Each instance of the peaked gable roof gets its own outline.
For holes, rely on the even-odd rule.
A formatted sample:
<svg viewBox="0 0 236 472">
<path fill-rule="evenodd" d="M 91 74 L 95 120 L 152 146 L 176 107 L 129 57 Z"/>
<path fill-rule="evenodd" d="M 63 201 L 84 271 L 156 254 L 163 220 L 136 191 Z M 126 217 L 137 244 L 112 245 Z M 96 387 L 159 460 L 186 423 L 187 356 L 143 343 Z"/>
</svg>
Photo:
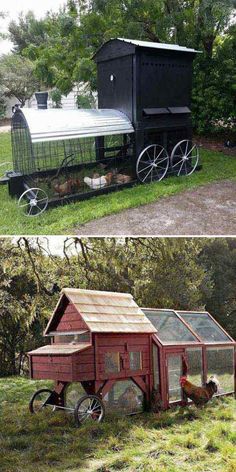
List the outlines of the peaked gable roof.
<svg viewBox="0 0 236 472">
<path fill-rule="evenodd" d="M 123 38 L 117 37 L 119 38 L 112 38 L 107 41 L 100 46 L 92 58 L 97 62 L 111 59 L 115 57 L 120 57 L 131 54 L 135 54 L 137 48 L 151 49 L 153 50 L 166 51 L 185 53 L 189 53 L 193 56 L 197 53 L 201 52 L 194 49 L 179 45 L 171 43 L 164 43 L 138 40 Z"/>
<path fill-rule="evenodd" d="M 79 289 L 65 288 L 61 292 L 61 296 L 54 312 L 45 330 L 45 334 L 50 333 L 52 326 L 55 325 L 57 315 L 61 306 L 61 302 L 66 298 L 75 308 L 88 328 L 91 332 L 110 333 L 155 333 L 156 329 L 135 302 L 131 294 L 114 292 L 99 291 Z M 61 316 L 64 316 L 62 311 Z"/>
</svg>

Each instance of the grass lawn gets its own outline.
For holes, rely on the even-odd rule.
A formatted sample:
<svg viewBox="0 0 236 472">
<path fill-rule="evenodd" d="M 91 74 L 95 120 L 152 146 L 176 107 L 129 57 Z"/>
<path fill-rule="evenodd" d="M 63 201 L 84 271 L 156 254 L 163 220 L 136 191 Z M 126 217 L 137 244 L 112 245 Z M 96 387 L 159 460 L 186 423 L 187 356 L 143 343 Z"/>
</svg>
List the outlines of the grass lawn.
<svg viewBox="0 0 236 472">
<path fill-rule="evenodd" d="M 107 417 L 103 423 L 76 428 L 72 416 L 61 412 L 43 412 L 37 415 L 31 415 L 28 411 L 28 401 L 33 392 L 41 386 L 49 385 L 49 383 L 13 377 L 0 379 L 0 472 L 88 472 L 111 472 L 115 471 L 136 472 L 179 472 L 234 472 L 236 468 L 236 435 L 235 424 L 236 416 L 235 401 L 231 396 L 213 400 L 201 409 L 191 406 L 187 408 L 178 408 L 158 414 L 146 413 L 131 417 Z"/>
<path fill-rule="evenodd" d="M 23 215 L 17 207 L 17 201 L 9 197 L 7 186 L 0 186 L 0 234 L 12 235 L 15 234 L 66 234 L 74 233 L 77 226 L 94 219 L 147 203 L 153 202 L 162 197 L 171 195 L 212 182 L 228 179 L 236 179 L 236 170 L 235 159 L 218 152 L 203 150 L 201 151 L 203 169 L 188 177 L 173 177 L 165 179 L 162 182 L 144 185 L 138 185 L 129 189 L 103 196 L 95 197 L 87 201 L 74 203 L 48 210 L 38 218 L 28 218 Z M 11 156 L 10 133 L 4 133 L 0 135 L 0 162 L 11 160 Z"/>
</svg>

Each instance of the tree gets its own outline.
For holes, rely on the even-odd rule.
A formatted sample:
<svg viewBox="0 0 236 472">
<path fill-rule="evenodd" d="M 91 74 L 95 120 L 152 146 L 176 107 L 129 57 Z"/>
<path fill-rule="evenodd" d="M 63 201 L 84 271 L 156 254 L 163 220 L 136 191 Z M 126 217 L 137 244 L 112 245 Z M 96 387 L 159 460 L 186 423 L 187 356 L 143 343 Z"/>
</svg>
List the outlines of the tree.
<svg viewBox="0 0 236 472">
<path fill-rule="evenodd" d="M 0 11 L 0 20 L 5 18 L 6 14 L 2 11 Z M 4 39 L 5 38 L 5 34 L 0 30 L 0 39 Z"/>
<path fill-rule="evenodd" d="M 181 44 L 199 49 L 204 52 L 195 59 L 193 91 L 193 115 L 195 127 L 200 131 L 208 131 L 213 129 L 217 123 L 232 124 L 232 120 L 235 115 L 235 76 L 234 72 L 235 62 L 235 27 L 230 26 L 233 22 L 236 4 L 235 0 L 158 0 L 89 0 L 69 0 L 65 6 L 56 14 L 49 13 L 44 19 L 37 20 L 32 13 L 20 17 L 18 21 L 10 24 L 10 36 L 16 50 L 34 62 L 36 74 L 39 80 L 49 87 L 55 87 L 60 93 L 68 94 L 76 83 L 82 82 L 87 85 L 86 97 L 92 104 L 91 91 L 96 90 L 96 67 L 92 60 L 92 56 L 102 43 L 113 37 L 127 37 L 146 40 Z M 84 101 L 83 97 L 77 100 L 83 106 Z"/>
<path fill-rule="evenodd" d="M 2 55 L 0 62 L 0 76 L 1 86 L 6 97 L 10 97 L 15 96 L 23 107 L 27 99 L 31 98 L 32 94 L 38 89 L 39 83 L 34 74 L 35 69 L 34 65 L 30 60 L 19 55 L 13 54 Z"/>
<path fill-rule="evenodd" d="M 236 337 L 236 284 L 235 280 L 236 264 L 236 243 L 234 239 L 156 238 L 95 238 L 83 239 L 76 237 L 64 238 L 64 257 L 53 256 L 45 238 L 19 238 L 18 243 L 0 239 L 0 255 L 1 259 L 0 278 L 0 376 L 13 374 L 21 372 L 26 352 L 41 345 L 45 342 L 42 335 L 48 320 L 58 300 L 60 288 L 68 287 L 125 292 L 131 293 L 139 305 L 157 308 L 170 308 L 190 310 L 208 310 L 232 336 Z"/>
<path fill-rule="evenodd" d="M 21 13 L 18 18 L 18 21 L 10 21 L 8 29 L 10 36 L 10 38 L 14 45 L 13 50 L 16 53 L 22 53 L 26 48 L 32 44 L 36 46 L 40 46 L 42 44 L 47 42 L 47 37 L 45 25 L 45 20 L 36 19 L 33 12 L 30 11 L 24 15 Z"/>
<path fill-rule="evenodd" d="M 213 241 L 206 242 L 201 253 L 200 260 L 205 268 L 209 283 L 211 288 L 206 289 L 206 286 L 203 286 L 203 291 L 206 307 L 206 309 L 214 315 L 219 323 L 223 325 L 234 338 L 236 337 L 236 252 L 236 241 L 233 239 L 226 239 L 220 238 Z"/>
</svg>

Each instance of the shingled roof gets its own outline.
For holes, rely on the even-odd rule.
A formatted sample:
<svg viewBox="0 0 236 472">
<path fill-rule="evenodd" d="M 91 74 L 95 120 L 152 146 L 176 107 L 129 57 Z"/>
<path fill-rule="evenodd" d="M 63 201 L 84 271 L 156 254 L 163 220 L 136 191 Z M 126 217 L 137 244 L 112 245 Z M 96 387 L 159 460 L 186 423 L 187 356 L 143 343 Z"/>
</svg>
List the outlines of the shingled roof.
<svg viewBox="0 0 236 472">
<path fill-rule="evenodd" d="M 61 293 L 61 296 L 57 306 L 45 330 L 45 334 L 50 333 L 52 323 L 57 315 L 61 302 L 66 299 L 73 304 L 76 309 L 91 332 L 99 333 L 152 333 L 157 332 L 155 328 L 135 302 L 131 294 L 114 292 L 98 291 L 80 289 L 64 288 Z"/>
</svg>

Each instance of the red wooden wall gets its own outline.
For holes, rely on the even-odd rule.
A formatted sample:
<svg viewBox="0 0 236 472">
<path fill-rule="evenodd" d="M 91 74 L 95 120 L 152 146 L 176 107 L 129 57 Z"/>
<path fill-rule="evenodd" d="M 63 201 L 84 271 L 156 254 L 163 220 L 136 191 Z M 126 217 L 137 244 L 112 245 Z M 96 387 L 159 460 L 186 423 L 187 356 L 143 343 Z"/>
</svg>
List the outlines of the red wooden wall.
<svg viewBox="0 0 236 472">
<path fill-rule="evenodd" d="M 113 333 L 115 334 L 104 333 L 95 335 L 95 346 L 96 368 L 96 379 L 99 380 L 111 379 L 128 377 L 132 376 L 145 375 L 150 373 L 150 335 L 146 334 L 127 334 L 123 333 L 121 334 Z M 121 360 L 121 370 L 117 373 L 107 373 L 105 369 L 105 352 L 118 352 Z M 135 370 L 137 371 L 130 370 L 129 356 L 129 352 L 137 352 L 141 352 L 142 366 L 141 370 Z"/>
<path fill-rule="evenodd" d="M 72 355 L 31 355 L 31 377 L 34 379 L 49 379 L 68 382 L 77 381 L 91 380 L 95 379 L 94 349 L 92 346 L 84 351 L 79 352 Z"/>
<path fill-rule="evenodd" d="M 55 326 L 55 331 L 61 332 L 66 331 L 87 330 L 89 330 L 87 326 L 76 309 L 72 303 L 69 303 L 66 307 L 64 312 L 57 326 Z"/>
</svg>

